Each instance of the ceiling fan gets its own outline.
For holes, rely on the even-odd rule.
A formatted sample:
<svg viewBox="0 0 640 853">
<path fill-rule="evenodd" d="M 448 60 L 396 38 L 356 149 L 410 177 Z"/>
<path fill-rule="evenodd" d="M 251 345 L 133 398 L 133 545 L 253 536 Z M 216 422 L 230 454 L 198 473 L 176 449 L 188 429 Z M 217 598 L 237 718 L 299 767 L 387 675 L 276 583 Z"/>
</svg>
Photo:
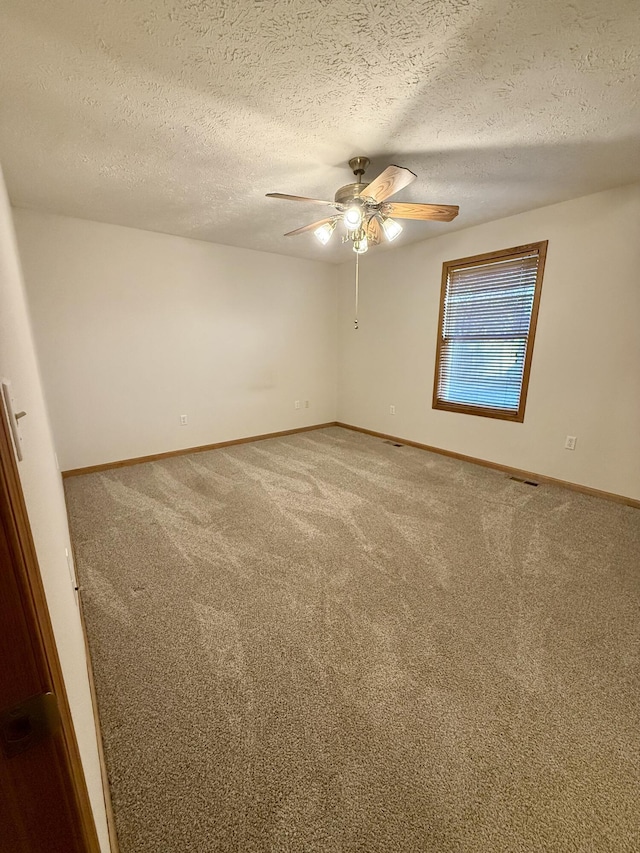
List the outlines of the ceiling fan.
<svg viewBox="0 0 640 853">
<path fill-rule="evenodd" d="M 361 156 L 350 159 L 349 164 L 357 181 L 340 187 L 335 194 L 334 202 L 280 193 L 268 193 L 266 197 L 331 206 L 337 209 L 338 213 L 289 232 L 283 236 L 293 236 L 312 230 L 317 239 L 324 245 L 328 243 L 338 224 L 343 223 L 345 231 L 341 242 L 351 242 L 353 250 L 358 254 L 366 252 L 370 245 L 375 245 L 385 240 L 392 241 L 402 232 L 402 226 L 395 220 L 400 219 L 451 221 L 458 215 L 459 206 L 448 205 L 388 202 L 389 198 L 415 180 L 417 176 L 408 169 L 391 164 L 370 183 L 363 183 L 361 178 L 370 162 L 369 158 Z"/>
</svg>

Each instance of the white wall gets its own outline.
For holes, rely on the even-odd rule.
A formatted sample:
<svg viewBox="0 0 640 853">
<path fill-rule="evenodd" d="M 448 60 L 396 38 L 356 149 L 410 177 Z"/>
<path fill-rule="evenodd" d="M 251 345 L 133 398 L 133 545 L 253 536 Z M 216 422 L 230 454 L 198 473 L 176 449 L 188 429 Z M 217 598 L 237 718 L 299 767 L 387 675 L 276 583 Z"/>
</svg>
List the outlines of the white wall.
<svg viewBox="0 0 640 853">
<path fill-rule="evenodd" d="M 39 355 L 60 465 L 64 470 L 336 420 L 336 325 L 335 268 L 323 263 L 290 258 L 111 225 L 16 209 L 14 216 Z M 180 414 L 188 415 L 188 426 L 180 426 Z M 301 410 L 294 410 L 294 400 L 302 401 Z"/>
<path fill-rule="evenodd" d="M 102 850 L 109 851 L 108 837 L 93 715 L 82 632 L 65 552 L 70 547 L 61 477 L 55 464 L 53 443 L 40 381 L 8 201 L 0 172 L 0 376 L 11 381 L 16 405 L 28 413 L 21 421 L 24 458 L 18 467 L 56 641 Z"/>
<path fill-rule="evenodd" d="M 640 493 L 640 290 L 638 286 L 640 186 L 631 185 L 416 243 L 366 255 L 361 266 L 360 330 L 353 331 L 353 260 L 339 267 L 24 210 L 14 212 L 43 376 L 61 467 L 67 469 L 327 421 L 335 419 L 483 459 L 639 499 Z M 432 410 L 431 403 L 442 261 L 545 239 L 549 245 L 525 420 L 522 424 Z M 577 435 L 576 451 L 564 451 L 565 435 Z M 293 410 L 295 399 L 312 401 L 310 409 Z M 190 416 L 187 428 L 178 423 L 182 412 Z"/>
<path fill-rule="evenodd" d="M 353 331 L 353 263 L 340 266 L 339 373 L 338 420 L 456 452 L 634 498 L 640 498 L 640 184 L 611 190 L 387 251 L 372 252 L 364 258 L 360 272 L 360 330 Z M 549 243 L 525 418 L 522 424 L 440 411 L 431 408 L 442 262 L 546 239 Z M 563 449 L 566 434 L 578 436 L 575 452 Z M 389 404 L 396 405 L 396 416 L 389 415 Z"/>
</svg>

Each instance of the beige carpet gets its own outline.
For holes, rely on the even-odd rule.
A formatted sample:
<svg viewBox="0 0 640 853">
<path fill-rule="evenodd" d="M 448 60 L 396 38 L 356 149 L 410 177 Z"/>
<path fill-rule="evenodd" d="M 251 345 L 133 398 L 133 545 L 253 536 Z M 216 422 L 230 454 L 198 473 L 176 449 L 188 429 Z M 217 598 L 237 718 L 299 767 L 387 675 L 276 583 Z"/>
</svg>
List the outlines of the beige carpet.
<svg viewBox="0 0 640 853">
<path fill-rule="evenodd" d="M 333 428 L 66 480 L 66 485 L 122 853 L 335 853 L 362 852 L 487 853 L 640 851 L 640 511 L 550 486 L 530 487 L 492 471 L 341 429 Z"/>
</svg>

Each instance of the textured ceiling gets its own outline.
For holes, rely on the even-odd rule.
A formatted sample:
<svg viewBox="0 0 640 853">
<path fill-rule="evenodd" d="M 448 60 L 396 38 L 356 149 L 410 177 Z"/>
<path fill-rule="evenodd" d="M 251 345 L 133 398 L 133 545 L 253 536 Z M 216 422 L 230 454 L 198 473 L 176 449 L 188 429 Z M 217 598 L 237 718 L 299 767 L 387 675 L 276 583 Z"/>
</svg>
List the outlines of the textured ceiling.
<svg viewBox="0 0 640 853">
<path fill-rule="evenodd" d="M 407 242 L 640 179 L 640 10 L 637 0 L 400 0 L 172 0 L 3 0 L 0 10 L 0 154 L 13 204 L 234 245 L 332 261 L 349 260 L 349 248 L 335 240 L 324 250 L 310 234 L 284 239 L 283 232 L 323 217 L 323 208 L 264 198 L 270 190 L 332 199 L 336 188 L 352 179 L 345 161 L 360 153 L 372 157 L 368 180 L 390 162 L 416 171 L 418 179 L 393 200 L 460 204 L 461 214 L 453 223 L 410 223 L 398 242 Z"/>
</svg>

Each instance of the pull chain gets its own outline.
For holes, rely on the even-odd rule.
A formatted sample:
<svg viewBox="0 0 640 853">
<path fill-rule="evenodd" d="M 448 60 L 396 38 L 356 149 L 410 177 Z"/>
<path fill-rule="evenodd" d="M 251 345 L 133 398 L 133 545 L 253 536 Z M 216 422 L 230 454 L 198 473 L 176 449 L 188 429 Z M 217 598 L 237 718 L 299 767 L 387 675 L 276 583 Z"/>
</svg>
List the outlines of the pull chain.
<svg viewBox="0 0 640 853">
<path fill-rule="evenodd" d="M 359 255 L 360 254 L 356 253 L 355 278 L 355 314 L 354 329 L 358 330 L 359 327 L 358 322 L 358 313 L 359 291 Z"/>
</svg>

